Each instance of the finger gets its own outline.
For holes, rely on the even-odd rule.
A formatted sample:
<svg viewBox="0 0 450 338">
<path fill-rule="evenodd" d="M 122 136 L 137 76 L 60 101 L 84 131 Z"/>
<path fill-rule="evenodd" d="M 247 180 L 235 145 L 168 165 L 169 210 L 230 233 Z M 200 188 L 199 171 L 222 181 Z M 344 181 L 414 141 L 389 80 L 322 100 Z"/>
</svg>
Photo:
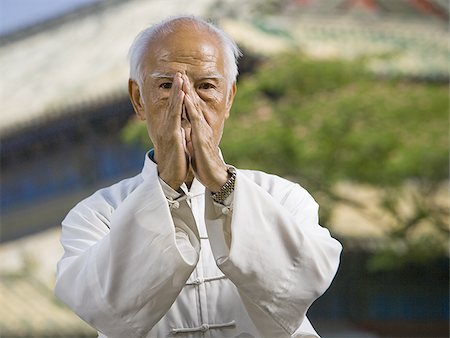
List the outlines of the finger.
<svg viewBox="0 0 450 338">
<path fill-rule="evenodd" d="M 186 74 L 182 74 L 182 81 L 183 79 L 182 89 L 185 94 L 184 101 L 185 112 L 189 121 L 191 122 L 199 122 L 203 114 L 199 108 L 196 100 L 194 94 L 197 94 L 193 90 L 189 79 Z"/>
<path fill-rule="evenodd" d="M 201 100 L 197 93 L 193 87 L 189 79 L 186 74 L 182 74 L 182 79 L 183 81 L 182 85 L 182 89 L 185 93 L 187 95 L 191 97 L 191 101 L 193 102 L 195 106 L 199 108 Z"/>
<path fill-rule="evenodd" d="M 181 74 L 182 82 L 183 80 L 182 86 L 182 90 L 187 94 L 191 94 L 192 89 L 191 88 L 191 84 L 189 79 L 186 74 Z"/>
<path fill-rule="evenodd" d="M 188 119 L 193 127 L 197 126 L 203 122 L 203 114 L 195 104 L 193 101 L 192 97 L 188 94 L 186 94 L 184 98 L 184 102 Z"/>
<path fill-rule="evenodd" d="M 182 105 L 182 103 L 184 96 L 184 92 L 182 91 L 183 81 L 181 74 L 177 72 L 174 77 L 172 84 L 172 87 L 169 98 L 169 107 L 172 108 L 178 108 L 178 106 Z"/>
<path fill-rule="evenodd" d="M 187 149 L 186 138 L 186 134 L 184 128 L 181 128 L 181 130 L 182 142 L 185 153 L 188 153 Z"/>
<path fill-rule="evenodd" d="M 209 120 L 208 122 L 207 114 L 205 114 L 206 104 L 200 97 L 193 87 L 191 85 L 189 78 L 184 74 L 182 75 L 183 83 L 183 91 L 185 92 L 186 96 L 189 96 L 190 100 L 193 104 L 196 110 L 201 114 L 199 118 L 205 121 L 209 126 Z"/>
<path fill-rule="evenodd" d="M 182 90 L 183 80 L 180 73 L 177 72 L 175 76 L 172 84 L 172 88 L 170 93 L 168 105 L 168 114 L 174 117 L 181 117 L 176 119 L 176 121 L 181 120 L 182 108 L 185 94 Z"/>
</svg>

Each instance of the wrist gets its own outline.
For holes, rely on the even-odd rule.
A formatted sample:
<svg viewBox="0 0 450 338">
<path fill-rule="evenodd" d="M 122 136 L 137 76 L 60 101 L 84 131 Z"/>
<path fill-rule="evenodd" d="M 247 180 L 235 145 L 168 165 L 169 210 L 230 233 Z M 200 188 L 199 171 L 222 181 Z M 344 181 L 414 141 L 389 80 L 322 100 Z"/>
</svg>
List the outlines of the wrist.
<svg viewBox="0 0 450 338">
<path fill-rule="evenodd" d="M 214 201 L 218 203 L 223 203 L 233 192 L 235 188 L 235 184 L 236 178 L 237 173 L 235 168 L 230 166 L 227 170 L 229 177 L 223 186 L 219 190 L 215 192 L 211 192 L 211 196 Z"/>
<path fill-rule="evenodd" d="M 225 165 L 221 170 L 217 172 L 216 178 L 213 183 L 211 183 L 208 187 L 209 190 L 213 193 L 220 191 L 220 190 L 226 183 L 230 177 L 231 175 L 228 170 L 228 169 Z"/>
<path fill-rule="evenodd" d="M 173 189 L 173 190 L 178 191 L 183 183 L 183 182 L 176 181 L 165 176 L 164 173 L 160 172 L 159 171 L 158 175 L 160 179 L 164 181 L 167 185 Z"/>
</svg>

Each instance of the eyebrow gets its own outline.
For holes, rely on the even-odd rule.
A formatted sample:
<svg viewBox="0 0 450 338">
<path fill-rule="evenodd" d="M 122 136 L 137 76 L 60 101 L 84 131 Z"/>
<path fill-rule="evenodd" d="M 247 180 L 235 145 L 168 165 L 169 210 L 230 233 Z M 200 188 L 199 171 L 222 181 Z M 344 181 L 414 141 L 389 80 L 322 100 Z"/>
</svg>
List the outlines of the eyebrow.
<svg viewBox="0 0 450 338">
<path fill-rule="evenodd" d="M 150 74 L 150 77 L 157 79 L 160 78 L 169 79 L 173 79 L 175 75 L 170 73 L 165 73 L 155 72 Z M 221 75 L 216 73 L 210 73 L 212 74 L 207 74 L 203 76 L 201 76 L 198 78 L 204 80 L 206 79 L 217 80 L 224 79 L 224 76 Z"/>
<path fill-rule="evenodd" d="M 150 74 L 150 77 L 155 78 L 168 78 L 172 79 L 174 78 L 174 74 L 170 74 L 166 73 L 155 72 L 155 73 Z"/>
</svg>

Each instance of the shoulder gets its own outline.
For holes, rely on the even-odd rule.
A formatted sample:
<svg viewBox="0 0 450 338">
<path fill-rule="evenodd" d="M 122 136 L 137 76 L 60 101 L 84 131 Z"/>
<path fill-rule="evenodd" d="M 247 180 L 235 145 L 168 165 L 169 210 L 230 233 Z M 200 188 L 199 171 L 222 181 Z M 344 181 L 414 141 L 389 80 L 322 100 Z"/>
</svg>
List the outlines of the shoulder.
<svg viewBox="0 0 450 338">
<path fill-rule="evenodd" d="M 297 183 L 288 180 L 279 176 L 255 170 L 248 170 L 238 169 L 238 172 L 240 172 L 259 186 L 268 193 L 281 204 L 295 213 L 300 205 L 310 204 L 316 208 L 317 204 L 314 199 L 308 191 Z"/>
</svg>

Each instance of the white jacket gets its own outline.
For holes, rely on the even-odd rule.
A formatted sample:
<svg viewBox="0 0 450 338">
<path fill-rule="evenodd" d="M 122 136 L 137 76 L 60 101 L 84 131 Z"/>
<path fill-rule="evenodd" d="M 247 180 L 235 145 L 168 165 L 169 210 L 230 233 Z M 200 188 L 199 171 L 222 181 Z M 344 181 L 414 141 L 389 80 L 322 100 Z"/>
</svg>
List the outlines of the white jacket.
<svg viewBox="0 0 450 338">
<path fill-rule="evenodd" d="M 235 189 L 226 206 L 214 202 L 203 186 L 195 179 L 189 191 L 183 186 L 185 193 L 182 197 L 158 179 L 156 164 L 146 156 L 143 171 L 139 175 L 98 191 L 71 210 L 63 222 L 61 240 L 65 253 L 58 265 L 55 293 L 82 318 L 99 331 L 99 337 L 121 338 L 136 337 L 299 337 L 318 336 L 305 316 L 308 308 L 330 285 L 339 264 L 341 245 L 329 235 L 329 231 L 318 224 L 318 205 L 306 190 L 295 184 L 279 177 L 256 171 L 238 170 Z"/>
</svg>

